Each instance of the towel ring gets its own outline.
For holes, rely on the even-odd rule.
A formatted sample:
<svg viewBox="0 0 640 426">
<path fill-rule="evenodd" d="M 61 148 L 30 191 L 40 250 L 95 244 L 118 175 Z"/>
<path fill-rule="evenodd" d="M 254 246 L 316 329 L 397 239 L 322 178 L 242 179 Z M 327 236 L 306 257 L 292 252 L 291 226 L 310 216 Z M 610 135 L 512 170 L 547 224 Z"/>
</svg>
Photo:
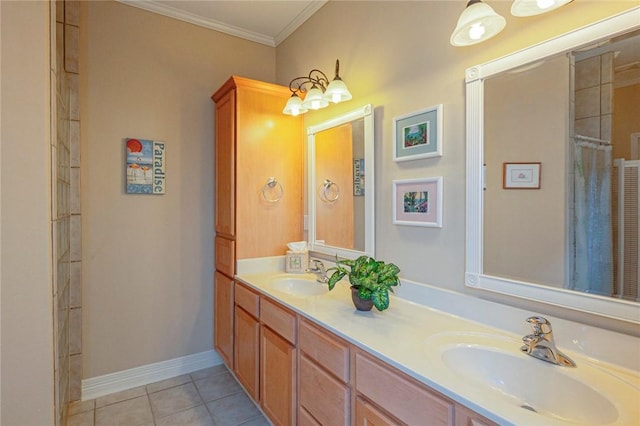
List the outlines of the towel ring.
<svg viewBox="0 0 640 426">
<path fill-rule="evenodd" d="M 320 192 L 320 196 L 321 200 L 325 202 L 332 203 L 336 201 L 339 197 L 339 188 L 337 184 L 329 179 L 325 179 L 322 188 Z"/>
<path fill-rule="evenodd" d="M 266 183 L 263 185 L 261 193 L 264 200 L 270 203 L 275 203 L 280 201 L 283 195 L 284 191 L 282 184 L 274 177 L 269 177 Z M 266 195 L 270 192 L 271 196 Z"/>
</svg>

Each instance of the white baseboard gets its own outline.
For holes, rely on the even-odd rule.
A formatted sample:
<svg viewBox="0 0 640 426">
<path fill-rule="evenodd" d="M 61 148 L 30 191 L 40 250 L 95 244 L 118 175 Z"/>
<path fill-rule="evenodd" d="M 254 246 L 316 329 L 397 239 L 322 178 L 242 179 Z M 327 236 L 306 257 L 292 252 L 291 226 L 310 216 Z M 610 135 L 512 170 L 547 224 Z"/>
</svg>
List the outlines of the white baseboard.
<svg viewBox="0 0 640 426">
<path fill-rule="evenodd" d="M 152 383 L 217 365 L 223 362 L 217 352 L 211 350 L 177 358 L 146 365 L 122 371 L 82 380 L 81 389 L 81 399 L 84 401 L 107 395 L 116 392 Z"/>
</svg>

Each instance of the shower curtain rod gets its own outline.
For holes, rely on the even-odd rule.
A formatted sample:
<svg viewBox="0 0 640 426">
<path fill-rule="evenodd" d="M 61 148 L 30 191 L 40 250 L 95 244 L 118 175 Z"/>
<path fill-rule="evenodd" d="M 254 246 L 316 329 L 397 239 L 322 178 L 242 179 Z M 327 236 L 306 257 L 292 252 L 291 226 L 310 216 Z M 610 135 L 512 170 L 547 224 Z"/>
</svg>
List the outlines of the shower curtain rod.
<svg viewBox="0 0 640 426">
<path fill-rule="evenodd" d="M 609 141 L 591 137 L 576 134 L 575 136 L 574 134 L 574 140 L 579 141 L 577 140 L 582 141 L 596 143 L 602 145 L 611 145 L 611 142 Z"/>
</svg>

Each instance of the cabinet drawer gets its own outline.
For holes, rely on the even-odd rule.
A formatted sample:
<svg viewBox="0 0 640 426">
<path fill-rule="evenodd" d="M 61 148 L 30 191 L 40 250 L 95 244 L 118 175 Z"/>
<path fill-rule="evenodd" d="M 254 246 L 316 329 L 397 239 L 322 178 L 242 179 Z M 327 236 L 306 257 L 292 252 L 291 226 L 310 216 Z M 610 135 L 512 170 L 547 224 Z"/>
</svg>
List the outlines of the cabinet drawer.
<svg viewBox="0 0 640 426">
<path fill-rule="evenodd" d="M 356 390 L 378 405 L 385 408 L 390 414 L 407 424 L 452 425 L 454 421 L 454 403 L 436 394 L 425 386 L 417 383 L 401 372 L 389 366 L 384 365 L 359 351 L 355 358 L 355 364 Z"/>
<path fill-rule="evenodd" d="M 349 382 L 349 347 L 346 343 L 339 339 L 309 323 L 309 322 L 303 319 L 300 323 L 299 336 L 299 349 L 320 365 L 333 374 L 344 383 Z"/>
<path fill-rule="evenodd" d="M 296 341 L 296 334 L 295 315 L 291 312 L 271 301 L 263 297 L 260 301 L 260 316 L 261 322 L 290 342 L 295 345 Z"/>
<path fill-rule="evenodd" d="M 259 295 L 246 287 L 236 282 L 235 285 L 235 297 L 234 295 L 235 304 L 243 308 L 247 312 L 252 315 L 256 318 L 259 318 L 259 307 L 260 299 Z"/>
<path fill-rule="evenodd" d="M 215 269 L 223 273 L 229 277 L 233 277 L 235 273 L 235 241 L 223 237 L 215 236 Z"/>
<path fill-rule="evenodd" d="M 349 408 L 351 401 L 349 388 L 345 385 L 329 374 L 304 355 L 300 356 L 300 369 L 299 402 L 300 406 L 307 410 L 320 424 L 336 426 L 341 425 L 349 426 Z"/>
</svg>

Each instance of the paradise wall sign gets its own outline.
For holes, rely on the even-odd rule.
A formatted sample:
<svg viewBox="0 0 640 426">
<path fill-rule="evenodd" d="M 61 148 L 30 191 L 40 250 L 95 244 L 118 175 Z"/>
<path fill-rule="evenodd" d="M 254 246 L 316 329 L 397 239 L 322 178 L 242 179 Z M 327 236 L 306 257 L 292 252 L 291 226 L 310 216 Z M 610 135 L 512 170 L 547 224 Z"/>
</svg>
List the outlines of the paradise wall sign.
<svg viewBox="0 0 640 426">
<path fill-rule="evenodd" d="M 126 148 L 126 192 L 133 194 L 154 194 L 159 195 L 165 193 L 165 142 L 142 139 L 125 138 Z"/>
</svg>

